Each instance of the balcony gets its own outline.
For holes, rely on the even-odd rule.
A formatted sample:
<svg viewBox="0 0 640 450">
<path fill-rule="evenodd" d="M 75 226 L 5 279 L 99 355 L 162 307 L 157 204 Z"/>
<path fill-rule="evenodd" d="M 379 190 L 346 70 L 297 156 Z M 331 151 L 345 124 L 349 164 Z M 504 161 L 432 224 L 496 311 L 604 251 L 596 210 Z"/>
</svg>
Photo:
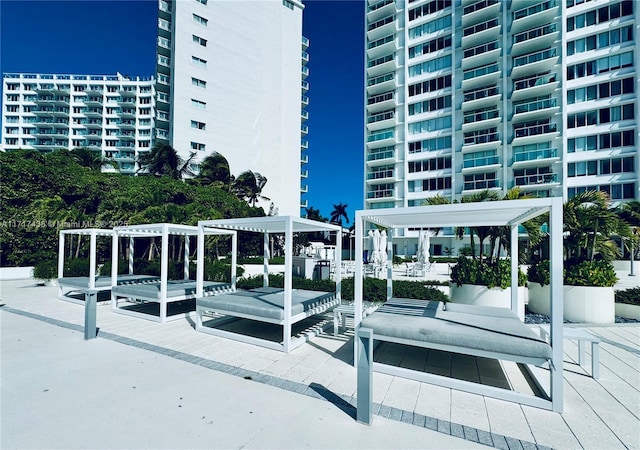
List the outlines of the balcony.
<svg viewBox="0 0 640 450">
<path fill-rule="evenodd" d="M 559 32 L 556 23 L 545 25 L 519 33 L 513 36 L 513 43 L 510 54 L 515 57 L 538 50 L 551 47 L 559 37 Z"/>
<path fill-rule="evenodd" d="M 304 199 L 306 200 L 301 200 L 300 207 L 301 208 L 308 208 L 308 200 Z"/>
<path fill-rule="evenodd" d="M 491 149 L 495 149 L 497 145 L 501 145 L 501 139 L 496 127 L 483 130 L 464 133 L 463 138 L 463 145 L 462 149 L 463 153 L 468 152 L 473 152 Z"/>
<path fill-rule="evenodd" d="M 83 113 L 88 117 L 102 117 L 103 110 L 100 106 L 100 108 L 93 107 L 91 108 L 86 108 L 85 112 Z"/>
<path fill-rule="evenodd" d="M 395 53 L 389 54 L 382 57 L 367 61 L 367 77 L 374 77 L 390 72 L 394 72 L 397 68 L 397 63 Z"/>
<path fill-rule="evenodd" d="M 462 26 L 466 28 L 471 25 L 486 21 L 499 16 L 501 2 L 498 0 L 483 0 L 467 5 L 463 9 L 462 22 Z"/>
<path fill-rule="evenodd" d="M 559 111 L 558 103 L 556 98 L 538 98 L 536 100 L 524 103 L 514 103 L 514 113 L 512 121 L 516 122 L 525 121 L 529 121 L 548 118 Z"/>
<path fill-rule="evenodd" d="M 513 157 L 513 162 L 512 167 L 521 167 L 525 166 L 538 165 L 542 162 L 545 163 L 554 162 L 559 160 L 558 152 L 558 148 L 546 148 L 544 149 L 538 149 L 526 151 L 522 151 L 514 152 Z"/>
<path fill-rule="evenodd" d="M 394 90 L 397 86 L 394 72 L 390 72 L 392 73 L 388 73 L 367 79 L 367 94 L 370 95 L 376 94 L 387 91 Z"/>
<path fill-rule="evenodd" d="M 135 102 L 135 98 L 137 94 L 137 88 L 134 86 L 124 86 L 119 89 L 118 92 L 120 94 L 124 101 L 125 98 L 132 98 L 134 103 Z"/>
<path fill-rule="evenodd" d="M 473 47 L 465 49 L 463 53 L 462 68 L 465 70 L 473 67 L 477 67 L 487 65 L 498 60 L 501 53 L 498 40 L 496 40 Z"/>
<path fill-rule="evenodd" d="M 309 97 L 304 95 L 302 95 L 301 98 L 301 104 L 305 106 L 308 106 L 309 104 Z"/>
<path fill-rule="evenodd" d="M 309 55 L 306 51 L 302 51 L 301 54 L 301 58 L 303 62 L 303 64 L 307 63 L 309 60 Z"/>
<path fill-rule="evenodd" d="M 517 33 L 536 26 L 542 23 L 552 23 L 558 12 L 558 2 L 555 0 L 547 0 L 522 8 L 518 9 L 512 12 L 513 18 L 511 29 L 511 33 Z M 512 5 L 521 5 L 521 3 L 512 2 Z M 523 3 L 528 4 L 528 2 L 524 2 Z"/>
<path fill-rule="evenodd" d="M 367 7 L 367 19 L 369 23 L 374 22 L 379 20 L 387 16 L 397 13 L 397 7 L 394 0 L 381 0 L 372 4 Z"/>
<path fill-rule="evenodd" d="M 308 164 L 309 160 L 308 155 L 301 155 L 301 156 L 300 160 L 301 164 Z"/>
<path fill-rule="evenodd" d="M 490 179 L 488 180 L 483 180 L 465 181 L 463 184 L 463 191 L 466 191 L 465 193 L 471 193 L 467 191 L 478 191 L 490 189 L 500 189 L 500 184 L 499 180 L 495 179 Z"/>
<path fill-rule="evenodd" d="M 302 46 L 302 50 L 305 51 L 308 49 L 310 43 L 309 39 L 303 36 L 302 36 L 301 40 Z"/>
<path fill-rule="evenodd" d="M 367 117 L 367 129 L 371 132 L 395 126 L 397 123 L 396 115 L 395 114 L 395 110 L 391 110 L 381 111 L 381 112 L 371 115 Z"/>
<path fill-rule="evenodd" d="M 391 34 L 395 34 L 398 30 L 397 24 L 395 18 L 395 14 L 394 14 L 378 20 L 374 22 L 369 23 L 367 27 L 367 40 L 371 42 Z"/>
<path fill-rule="evenodd" d="M 501 96 L 497 87 L 498 86 L 489 86 L 474 90 L 464 91 L 463 94 L 463 102 L 460 109 L 465 112 L 475 109 L 485 108 L 492 106 L 497 105 L 500 100 Z"/>
<path fill-rule="evenodd" d="M 547 72 L 519 78 L 514 80 L 514 91 L 511 98 L 514 102 L 526 98 L 537 97 L 550 94 L 559 87 L 559 78 L 555 73 Z"/>
<path fill-rule="evenodd" d="M 371 114 L 383 111 L 384 110 L 389 110 L 396 107 L 397 105 L 394 91 L 390 91 L 384 93 L 373 96 L 367 97 L 367 112 Z"/>
<path fill-rule="evenodd" d="M 306 125 L 301 125 L 301 136 L 306 136 L 308 133 L 308 126 Z"/>
<path fill-rule="evenodd" d="M 496 127 L 502 120 L 499 110 L 495 106 L 490 108 L 485 108 L 470 111 L 464 114 L 462 129 L 464 132 L 491 127 Z"/>
<path fill-rule="evenodd" d="M 512 146 L 530 144 L 548 141 L 558 136 L 557 125 L 554 123 L 545 122 L 539 123 L 533 122 L 535 123 L 514 124 L 514 138 L 512 142 Z"/>
<path fill-rule="evenodd" d="M 305 194 L 303 193 L 308 193 L 308 185 L 302 185 L 300 188 L 300 193 Z"/>
<path fill-rule="evenodd" d="M 301 72 L 303 80 L 307 78 L 308 77 L 310 72 L 308 67 L 304 66 L 301 67 Z"/>
<path fill-rule="evenodd" d="M 89 129 L 101 129 L 102 127 L 102 120 L 96 119 L 91 119 L 84 122 L 85 127 Z"/>
<path fill-rule="evenodd" d="M 395 146 L 388 146 L 374 149 L 369 149 L 366 159 L 367 165 L 370 166 L 383 164 L 387 164 L 391 162 L 395 162 Z"/>
<path fill-rule="evenodd" d="M 388 146 L 395 145 L 397 140 L 395 136 L 395 130 L 392 128 L 387 128 L 368 135 L 366 140 L 368 148 L 378 148 Z"/>
<path fill-rule="evenodd" d="M 135 108 L 133 109 L 122 109 L 120 116 L 123 118 L 135 118 L 136 114 L 136 112 Z"/>
<path fill-rule="evenodd" d="M 300 177 L 304 179 L 308 178 L 308 170 L 302 170 L 300 174 Z"/>
<path fill-rule="evenodd" d="M 463 49 L 476 46 L 481 44 L 499 39 L 500 36 L 501 26 L 498 19 L 494 17 L 488 21 L 464 28 L 462 31 L 462 38 L 461 45 Z"/>
<path fill-rule="evenodd" d="M 158 35 L 157 44 L 157 48 L 158 54 L 169 57 L 171 56 L 171 40 L 165 37 L 159 36 Z"/>
<path fill-rule="evenodd" d="M 513 57 L 513 66 L 511 74 L 512 78 L 518 78 L 533 73 L 538 73 L 551 70 L 558 62 L 558 53 L 556 48 L 550 48 L 537 52 L 518 57 Z"/>
<path fill-rule="evenodd" d="M 301 89 L 303 94 L 307 92 L 309 89 L 309 83 L 307 81 L 303 80 L 301 83 Z"/>
<path fill-rule="evenodd" d="M 102 107 L 103 103 L 103 101 L 102 97 L 95 97 L 91 96 L 84 99 L 84 103 L 88 106 L 93 107 Z"/>
<path fill-rule="evenodd" d="M 487 86 L 495 85 L 500 78 L 500 72 L 498 63 L 488 65 L 479 67 L 473 69 L 465 70 L 463 73 L 462 87 L 465 91 Z"/>
<path fill-rule="evenodd" d="M 394 179 L 394 169 L 387 167 L 379 167 L 377 168 L 373 168 L 372 171 L 366 174 L 366 181 L 388 181 Z"/>
<path fill-rule="evenodd" d="M 464 174 L 478 172 L 478 171 L 497 170 L 501 167 L 500 160 L 499 156 L 495 155 L 487 155 L 487 156 L 471 158 L 471 155 L 464 154 L 462 173 Z"/>
<path fill-rule="evenodd" d="M 367 198 L 368 200 L 379 199 L 393 199 L 394 197 L 394 189 L 384 189 L 380 190 L 376 190 L 368 191 L 367 194 Z"/>
<path fill-rule="evenodd" d="M 370 59 L 375 59 L 381 57 L 385 55 L 394 53 L 398 49 L 397 40 L 395 35 L 389 35 L 372 42 L 367 43 L 367 57 Z"/>
<path fill-rule="evenodd" d="M 518 176 L 514 176 L 514 180 L 515 186 L 527 187 L 543 185 L 558 184 L 558 175 L 551 173 L 545 173 L 543 174 L 524 175 Z"/>
<path fill-rule="evenodd" d="M 301 139 L 301 143 L 300 145 L 302 150 L 304 150 L 308 149 L 308 141 L 304 139 Z"/>
<path fill-rule="evenodd" d="M 305 121 L 308 120 L 309 116 L 309 115 L 308 111 L 304 110 L 302 110 L 301 113 L 301 121 Z"/>
<path fill-rule="evenodd" d="M 118 123 L 118 124 L 121 129 L 131 129 L 135 130 L 135 120 L 123 120 Z"/>
</svg>

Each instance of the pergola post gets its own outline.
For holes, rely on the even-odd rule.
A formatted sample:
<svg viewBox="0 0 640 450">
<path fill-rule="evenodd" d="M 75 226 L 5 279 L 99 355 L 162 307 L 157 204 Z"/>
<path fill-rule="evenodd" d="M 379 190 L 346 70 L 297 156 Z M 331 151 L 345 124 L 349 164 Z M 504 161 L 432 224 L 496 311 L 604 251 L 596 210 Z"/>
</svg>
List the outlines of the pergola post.
<svg viewBox="0 0 640 450">
<path fill-rule="evenodd" d="M 204 265 L 204 255 L 205 239 L 204 226 L 199 224 L 197 232 L 197 264 L 196 271 L 197 269 L 196 282 L 196 297 L 203 297 Z"/>
<path fill-rule="evenodd" d="M 184 258 L 183 275 L 185 280 L 189 280 L 189 267 L 190 261 L 189 263 L 190 249 L 190 236 L 187 234 L 185 234 L 184 239 L 185 239 L 184 254 Z"/>
<path fill-rule="evenodd" d="M 59 243 L 58 266 L 58 278 L 63 278 L 64 276 L 64 262 L 65 240 L 65 234 L 61 229 L 59 236 Z"/>
<path fill-rule="evenodd" d="M 341 298 L 341 282 L 342 250 L 342 227 L 340 227 L 340 230 L 336 232 L 336 249 L 334 257 L 335 269 L 336 295 L 336 297 L 340 302 Z"/>
<path fill-rule="evenodd" d="M 263 287 L 269 287 L 269 273 L 268 275 L 269 267 L 269 233 L 265 232 L 263 236 Z"/>
<path fill-rule="evenodd" d="M 291 341 L 291 332 L 292 286 L 292 268 L 293 238 L 293 223 L 291 217 L 287 217 L 285 225 L 285 264 L 284 287 L 284 312 L 283 339 L 284 351 L 288 353 L 290 351 Z M 268 244 L 268 238 L 264 241 Z"/>
<path fill-rule="evenodd" d="M 354 291 L 354 328 L 357 336 L 358 327 L 362 319 L 363 287 L 363 281 L 362 277 L 363 269 L 363 232 L 365 223 L 361 216 L 360 211 L 356 211 L 355 224 L 355 256 Z M 360 344 L 358 339 L 354 339 L 354 364 L 356 364 L 358 359 L 358 348 Z"/>
<path fill-rule="evenodd" d="M 387 292 L 386 297 L 387 301 L 391 299 L 393 294 L 393 280 L 392 282 L 393 274 L 393 255 L 392 232 L 390 228 L 387 232 L 387 247 L 386 251 L 387 257 Z"/>
<path fill-rule="evenodd" d="M 553 411 L 560 413 L 563 411 L 563 244 L 563 206 L 561 197 L 553 197 L 550 215 L 550 289 L 551 315 L 550 340 L 552 348 L 552 360 L 550 370 L 552 407 Z"/>
<path fill-rule="evenodd" d="M 112 287 L 117 286 L 118 264 L 119 242 L 119 235 L 118 231 L 114 227 L 112 238 L 112 256 L 111 285 Z M 117 307 L 117 301 L 116 297 L 111 290 L 111 306 L 114 311 Z M 129 239 L 133 239 L 132 237 Z"/>
<path fill-rule="evenodd" d="M 232 235 L 232 247 L 231 252 L 232 250 L 231 259 L 231 283 L 233 291 L 237 290 L 236 289 L 237 275 L 237 260 L 238 238 L 237 231 L 233 231 Z"/>
<path fill-rule="evenodd" d="M 510 233 L 511 242 L 510 246 L 511 256 L 511 311 L 519 317 L 524 322 L 524 307 L 520 313 L 518 302 L 518 275 L 519 271 L 518 256 L 518 224 L 512 224 L 510 227 Z"/>
<path fill-rule="evenodd" d="M 90 232 L 90 250 L 89 281 L 89 289 L 93 290 L 95 289 L 96 269 L 96 256 L 97 258 L 96 252 L 97 230 L 93 229 Z"/>
<path fill-rule="evenodd" d="M 160 295 L 160 321 L 163 322 L 166 320 L 167 306 L 165 300 L 167 297 L 168 267 L 169 248 L 168 250 L 169 240 L 169 233 L 168 224 L 163 224 L 162 226 L 161 247 L 161 272 Z"/>
<path fill-rule="evenodd" d="M 134 275 L 134 238 L 133 236 L 129 236 L 129 250 L 128 261 L 129 265 L 128 269 L 130 275 Z"/>
</svg>

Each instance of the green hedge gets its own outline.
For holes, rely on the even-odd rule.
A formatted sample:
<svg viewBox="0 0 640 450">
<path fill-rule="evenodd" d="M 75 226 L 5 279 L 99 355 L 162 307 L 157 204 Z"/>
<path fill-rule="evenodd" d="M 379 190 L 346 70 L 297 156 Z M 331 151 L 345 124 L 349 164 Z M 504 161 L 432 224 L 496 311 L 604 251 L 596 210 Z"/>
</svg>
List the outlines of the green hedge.
<svg viewBox="0 0 640 450">
<path fill-rule="evenodd" d="M 424 282 L 399 280 L 393 282 L 393 297 L 435 300 L 445 302 L 449 300 L 447 295 L 435 288 L 426 286 Z M 363 279 L 364 301 L 381 302 L 386 301 L 386 280 L 371 278 Z M 293 288 L 327 292 L 335 291 L 335 282 L 330 280 L 311 280 L 303 278 L 294 277 L 292 281 Z M 241 289 L 251 289 L 263 286 L 263 275 L 258 275 L 239 279 L 236 286 Z M 347 278 L 342 281 L 341 297 L 344 301 L 354 301 L 354 278 Z M 282 288 L 285 284 L 283 275 L 269 274 L 269 286 Z"/>
<path fill-rule="evenodd" d="M 451 281 L 455 283 L 459 286 L 463 284 L 469 284 L 487 286 L 488 288 L 499 287 L 505 289 L 511 286 L 511 264 L 510 259 L 500 259 L 496 261 L 480 260 L 462 256 L 458 258 L 457 263 L 451 270 Z M 519 268 L 518 273 L 518 285 L 523 287 L 526 283 L 527 277 Z"/>
<path fill-rule="evenodd" d="M 615 302 L 640 306 L 640 288 L 633 288 L 625 290 L 615 290 Z"/>
</svg>

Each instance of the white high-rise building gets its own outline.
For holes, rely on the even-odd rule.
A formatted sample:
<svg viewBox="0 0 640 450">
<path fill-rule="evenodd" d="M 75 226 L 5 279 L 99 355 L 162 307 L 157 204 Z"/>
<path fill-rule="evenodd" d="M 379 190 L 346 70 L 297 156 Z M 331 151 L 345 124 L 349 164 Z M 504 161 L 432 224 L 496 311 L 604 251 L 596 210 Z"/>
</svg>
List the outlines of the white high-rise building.
<svg viewBox="0 0 640 450">
<path fill-rule="evenodd" d="M 116 160 L 120 172 L 134 174 L 136 169 L 135 161 L 140 152 L 148 151 L 153 144 L 155 100 L 155 80 L 151 77 L 147 79 L 131 78 L 121 75 L 67 75 L 6 73 L 3 77 L 2 150 L 29 149 L 48 151 L 59 148 L 66 149 L 84 147 L 101 153 L 102 157 Z"/>
<path fill-rule="evenodd" d="M 640 199 L 640 166 L 638 126 L 638 69 L 640 62 L 638 31 L 639 4 L 630 0 L 479 0 L 370 0 L 366 1 L 365 96 L 365 208 L 388 208 L 421 205 L 426 198 L 439 194 L 453 201 L 489 188 L 503 195 L 513 186 L 537 196 L 562 196 L 565 200 L 584 190 L 597 189 L 608 192 L 614 203 Z M 399 253 L 415 254 L 416 230 L 405 230 L 406 244 L 398 239 Z M 433 251 L 441 254 L 445 249 L 439 244 Z"/>
<path fill-rule="evenodd" d="M 258 204 L 268 210 L 271 201 L 282 215 L 299 215 L 301 207 L 307 206 L 299 198 L 307 188 L 300 183 L 306 176 L 306 156 L 300 152 L 306 148 L 306 98 L 308 69 L 306 65 L 308 40 L 302 36 L 302 2 L 286 0 L 248 1 L 225 1 L 203 0 L 177 1 L 159 0 L 157 59 L 157 118 L 156 139 L 170 143 L 184 159 L 196 151 L 196 163 L 216 151 L 228 160 L 232 174 L 236 176 L 247 170 L 258 172 L 268 180 L 262 192 L 270 201 L 261 200 Z"/>
</svg>

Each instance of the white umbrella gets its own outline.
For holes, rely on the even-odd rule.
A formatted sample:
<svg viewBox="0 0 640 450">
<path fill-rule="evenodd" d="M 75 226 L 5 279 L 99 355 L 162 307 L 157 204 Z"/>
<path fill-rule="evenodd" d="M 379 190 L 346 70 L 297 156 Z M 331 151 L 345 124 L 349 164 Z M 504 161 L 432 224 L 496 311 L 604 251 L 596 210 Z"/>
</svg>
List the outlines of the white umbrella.
<svg viewBox="0 0 640 450">
<path fill-rule="evenodd" d="M 381 263 L 386 264 L 388 258 L 387 251 L 387 235 L 386 230 L 383 230 L 380 234 L 380 251 L 379 249 Z"/>
<path fill-rule="evenodd" d="M 372 246 L 373 244 L 371 259 L 370 257 L 370 262 L 373 262 L 375 264 L 379 264 L 380 262 L 380 231 L 376 229 L 372 234 Z"/>
<path fill-rule="evenodd" d="M 425 264 L 429 264 L 430 250 L 429 252 L 430 246 L 430 233 L 426 230 L 420 232 L 419 240 L 418 253 L 418 262 Z"/>
<path fill-rule="evenodd" d="M 368 234 L 368 238 L 365 239 L 365 245 L 367 252 L 367 258 L 366 263 L 371 262 L 373 259 L 373 249 L 374 235 L 372 230 L 369 230 Z"/>
</svg>

